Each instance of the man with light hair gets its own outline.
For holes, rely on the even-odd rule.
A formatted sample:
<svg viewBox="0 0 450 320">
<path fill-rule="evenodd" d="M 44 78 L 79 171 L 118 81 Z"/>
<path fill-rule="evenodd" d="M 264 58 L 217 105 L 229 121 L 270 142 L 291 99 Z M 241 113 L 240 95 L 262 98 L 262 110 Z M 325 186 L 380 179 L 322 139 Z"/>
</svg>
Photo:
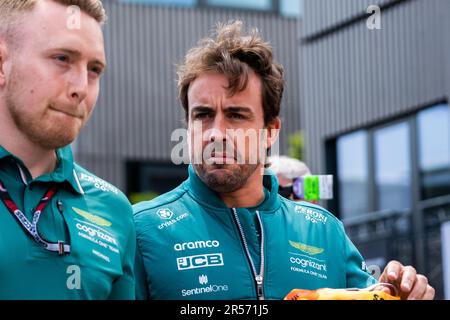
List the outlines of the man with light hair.
<svg viewBox="0 0 450 320">
<path fill-rule="evenodd" d="M 312 175 L 309 169 L 304 162 L 297 159 L 282 155 L 274 155 L 269 158 L 270 168 L 276 175 L 278 180 L 279 186 L 279 194 L 289 199 L 294 200 L 299 200 L 293 191 L 293 186 L 294 180 L 300 177 L 307 175 Z"/>
<path fill-rule="evenodd" d="M 303 176 L 308 175 L 312 175 L 309 169 L 304 162 L 294 158 L 282 155 L 279 156 L 272 156 L 269 158 L 270 168 L 277 175 L 279 182 L 281 186 L 291 183 L 293 179 Z"/>
<path fill-rule="evenodd" d="M 74 162 L 69 144 L 74 141 L 89 118 L 98 97 L 101 75 L 106 65 L 102 29 L 106 16 L 100 0 L 0 0 L 0 288 L 0 299 L 135 299 L 133 266 L 135 250 L 135 234 L 130 203 L 118 189 L 89 172 Z"/>
</svg>

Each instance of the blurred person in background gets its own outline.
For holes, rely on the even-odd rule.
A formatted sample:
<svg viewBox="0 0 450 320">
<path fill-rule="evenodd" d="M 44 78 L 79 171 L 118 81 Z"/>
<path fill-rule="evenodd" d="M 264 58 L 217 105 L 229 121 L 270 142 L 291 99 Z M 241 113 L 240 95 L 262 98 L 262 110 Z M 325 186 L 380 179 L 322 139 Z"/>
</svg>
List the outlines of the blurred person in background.
<svg viewBox="0 0 450 320">
<path fill-rule="evenodd" d="M 307 175 L 312 175 L 309 169 L 304 162 L 294 158 L 282 155 L 279 156 L 272 156 L 269 158 L 270 168 L 276 175 L 278 180 L 279 186 L 279 194 L 286 198 L 296 201 L 302 200 L 293 192 L 293 188 L 294 180 Z"/>
</svg>

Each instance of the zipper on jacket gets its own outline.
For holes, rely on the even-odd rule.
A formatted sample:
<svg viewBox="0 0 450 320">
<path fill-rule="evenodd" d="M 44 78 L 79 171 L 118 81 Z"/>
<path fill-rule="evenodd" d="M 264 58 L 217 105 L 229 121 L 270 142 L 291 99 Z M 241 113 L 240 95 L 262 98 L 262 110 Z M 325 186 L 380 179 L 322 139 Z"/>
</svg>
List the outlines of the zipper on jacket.
<svg viewBox="0 0 450 320">
<path fill-rule="evenodd" d="M 264 283 L 264 265 L 265 261 L 264 256 L 264 231 L 261 220 L 260 216 L 259 211 L 256 211 L 256 214 L 261 232 L 260 247 L 260 252 L 261 262 L 260 267 L 259 274 L 257 273 L 256 268 L 250 254 L 248 246 L 243 230 L 242 226 L 238 217 L 236 209 L 232 207 L 233 216 L 237 225 L 247 258 L 250 263 L 256 285 L 257 299 L 260 300 L 265 300 L 263 287 Z"/>
</svg>

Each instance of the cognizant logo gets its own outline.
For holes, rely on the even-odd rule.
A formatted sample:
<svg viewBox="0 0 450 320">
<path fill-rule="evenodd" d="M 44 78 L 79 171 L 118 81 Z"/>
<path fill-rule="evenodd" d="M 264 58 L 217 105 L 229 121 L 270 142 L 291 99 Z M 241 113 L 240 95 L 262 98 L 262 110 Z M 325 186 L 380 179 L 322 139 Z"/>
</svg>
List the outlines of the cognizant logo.
<svg viewBox="0 0 450 320">
<path fill-rule="evenodd" d="M 97 237 L 110 243 L 117 245 L 117 243 L 116 239 L 115 239 L 109 235 L 101 231 L 88 226 L 77 223 L 76 225 L 77 229 L 86 232 L 88 235 L 92 237 Z"/>
<path fill-rule="evenodd" d="M 290 260 L 290 262 L 294 264 L 297 264 L 304 268 L 309 267 L 321 271 L 327 271 L 327 267 L 325 263 L 320 263 L 313 261 L 310 259 L 301 258 L 297 257 L 292 257 L 291 255 Z"/>
<path fill-rule="evenodd" d="M 177 251 L 181 251 L 197 249 L 206 248 L 216 248 L 220 246 L 220 245 L 219 241 L 215 240 L 207 240 L 205 241 L 199 241 L 180 243 L 176 243 L 174 246 L 174 250 Z"/>
</svg>

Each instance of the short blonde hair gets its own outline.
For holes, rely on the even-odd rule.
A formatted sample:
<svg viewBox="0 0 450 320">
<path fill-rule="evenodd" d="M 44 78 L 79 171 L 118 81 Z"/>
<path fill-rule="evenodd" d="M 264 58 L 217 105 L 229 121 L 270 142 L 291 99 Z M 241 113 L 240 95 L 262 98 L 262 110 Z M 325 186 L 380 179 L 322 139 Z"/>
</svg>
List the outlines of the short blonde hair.
<svg viewBox="0 0 450 320">
<path fill-rule="evenodd" d="M 0 32 L 8 32 L 12 22 L 23 13 L 33 10 L 38 0 L 0 0 Z M 101 0 L 51 0 L 58 3 L 69 6 L 77 6 L 84 12 L 95 19 L 100 24 L 104 24 L 108 20 Z"/>
<path fill-rule="evenodd" d="M 197 46 L 188 51 L 183 63 L 178 66 L 178 76 L 179 98 L 188 120 L 188 92 L 190 84 L 203 73 L 214 72 L 225 75 L 228 79 L 229 83 L 228 89 L 230 96 L 246 89 L 250 68 L 260 77 L 262 85 L 262 97 L 264 117 L 264 124 L 269 124 L 279 116 L 282 97 L 284 88 L 283 67 L 275 61 L 271 46 L 261 38 L 258 30 L 254 29 L 247 33 L 244 29 L 242 21 L 237 20 L 224 24 L 218 24 L 216 29 L 215 36 L 201 40 Z"/>
</svg>

